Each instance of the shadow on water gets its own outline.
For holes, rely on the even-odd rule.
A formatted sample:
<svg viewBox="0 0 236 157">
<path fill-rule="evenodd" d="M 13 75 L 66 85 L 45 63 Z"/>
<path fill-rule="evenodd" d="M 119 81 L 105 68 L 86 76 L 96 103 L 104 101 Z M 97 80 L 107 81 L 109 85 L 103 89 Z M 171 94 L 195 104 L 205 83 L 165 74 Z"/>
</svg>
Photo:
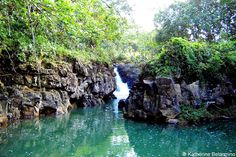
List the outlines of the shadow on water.
<svg viewBox="0 0 236 157">
<path fill-rule="evenodd" d="M 109 102 L 103 106 L 99 106 L 92 108 L 77 109 L 72 111 L 67 115 L 56 117 L 45 117 L 40 119 L 20 121 L 12 124 L 8 128 L 0 129 L 0 157 L 25 157 L 29 156 L 36 157 L 62 157 L 66 156 L 73 157 L 105 157 L 103 156 L 133 157 L 137 156 L 144 157 L 160 156 L 169 157 L 180 156 L 184 152 L 232 152 L 236 150 L 236 122 L 221 122 L 208 125 L 204 125 L 196 127 L 189 127 L 181 128 L 171 125 L 154 125 L 124 120 L 122 114 L 117 108 L 119 99 Z"/>
</svg>

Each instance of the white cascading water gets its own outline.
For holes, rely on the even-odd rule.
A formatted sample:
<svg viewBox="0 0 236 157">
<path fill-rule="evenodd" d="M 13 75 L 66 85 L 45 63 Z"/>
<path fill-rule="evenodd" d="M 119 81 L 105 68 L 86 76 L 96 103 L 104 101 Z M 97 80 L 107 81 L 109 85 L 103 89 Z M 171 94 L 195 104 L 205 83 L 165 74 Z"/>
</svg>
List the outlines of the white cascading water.
<svg viewBox="0 0 236 157">
<path fill-rule="evenodd" d="M 117 88 L 114 92 L 113 94 L 117 97 L 118 100 L 125 99 L 128 97 L 129 93 L 129 89 L 127 83 L 123 83 L 119 74 L 117 68 L 115 68 L 114 71 L 116 74 L 116 78 L 115 76 L 117 87 Z"/>
<path fill-rule="evenodd" d="M 116 74 L 116 78 L 115 76 L 117 87 L 113 94 L 115 95 L 117 99 L 113 101 L 113 111 L 115 114 L 117 118 L 119 115 L 118 104 L 119 100 L 124 99 L 126 99 L 129 95 L 129 89 L 127 83 L 123 83 L 119 74 L 117 68 L 115 68 L 114 71 Z"/>
</svg>

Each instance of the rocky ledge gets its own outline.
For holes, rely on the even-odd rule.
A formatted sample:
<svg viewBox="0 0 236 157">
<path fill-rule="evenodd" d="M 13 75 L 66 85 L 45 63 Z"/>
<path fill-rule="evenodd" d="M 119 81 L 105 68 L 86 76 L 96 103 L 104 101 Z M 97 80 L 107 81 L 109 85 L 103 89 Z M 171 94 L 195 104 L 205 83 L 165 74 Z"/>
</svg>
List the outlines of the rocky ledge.
<svg viewBox="0 0 236 157">
<path fill-rule="evenodd" d="M 173 79 L 165 77 L 161 77 L 153 79 L 142 79 L 138 82 L 133 85 L 130 91 L 129 97 L 125 100 L 121 100 L 119 103 L 119 108 L 123 110 L 124 116 L 131 119 L 144 121 L 151 122 L 161 123 L 165 122 L 170 123 L 191 123 L 208 120 L 212 120 L 218 118 L 231 118 L 236 116 L 236 95 L 235 90 L 230 82 L 223 83 L 212 87 L 206 86 L 200 88 L 199 81 L 194 82 L 191 84 L 186 84 L 183 80 L 179 83 L 175 83 Z"/>
<path fill-rule="evenodd" d="M 63 114 L 67 113 L 69 109 L 77 106 L 82 107 L 93 106 L 101 104 L 110 96 L 111 96 L 116 87 L 113 69 L 107 65 L 96 63 L 84 65 L 80 61 L 76 60 L 55 65 L 50 63 L 44 64 L 39 68 L 29 64 L 20 64 L 12 68 L 11 62 L 8 60 L 2 60 L 0 64 L 0 125 L 6 125 L 8 120 L 24 118 L 29 118 L 52 114 Z"/>
</svg>

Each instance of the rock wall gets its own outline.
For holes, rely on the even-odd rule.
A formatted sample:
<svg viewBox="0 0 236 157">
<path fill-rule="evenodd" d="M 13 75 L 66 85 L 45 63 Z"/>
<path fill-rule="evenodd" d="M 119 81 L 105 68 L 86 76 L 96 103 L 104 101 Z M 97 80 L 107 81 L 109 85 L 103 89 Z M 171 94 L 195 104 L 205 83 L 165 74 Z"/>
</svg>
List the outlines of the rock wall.
<svg viewBox="0 0 236 157">
<path fill-rule="evenodd" d="M 104 103 L 105 99 L 111 96 L 116 87 L 113 69 L 107 65 L 95 63 L 87 65 L 85 65 L 76 60 L 55 65 L 47 63 L 48 64 L 42 64 L 42 67 L 33 66 L 29 64 L 20 64 L 12 68 L 9 61 L 2 60 L 0 64 L 0 124 L 5 124 L 6 118 L 11 119 L 28 118 L 37 117 L 41 115 L 56 114 L 64 114 L 68 112 L 68 109 L 76 106 L 83 107 L 98 105 Z"/>
<path fill-rule="evenodd" d="M 131 88 L 135 82 L 137 82 L 139 79 L 139 77 L 141 73 L 141 68 L 140 68 L 136 65 L 130 63 L 128 64 L 119 64 L 117 65 L 117 69 L 123 82 L 128 84 L 128 87 Z"/>
<path fill-rule="evenodd" d="M 190 105 L 195 107 L 196 109 L 203 105 L 209 108 L 213 106 L 227 107 L 229 106 L 236 105 L 236 94 L 234 89 L 231 83 L 229 82 L 215 86 L 211 88 L 200 88 L 199 81 L 195 82 L 191 84 L 187 84 L 183 81 L 176 83 L 170 78 L 161 77 L 150 80 L 145 79 L 133 85 L 130 91 L 129 97 L 125 100 L 121 100 L 119 103 L 119 108 L 123 110 L 125 117 L 137 120 L 149 121 L 150 122 L 161 122 L 178 123 L 178 116 L 181 112 L 181 105 Z M 236 116 L 235 114 L 231 116 Z"/>
</svg>

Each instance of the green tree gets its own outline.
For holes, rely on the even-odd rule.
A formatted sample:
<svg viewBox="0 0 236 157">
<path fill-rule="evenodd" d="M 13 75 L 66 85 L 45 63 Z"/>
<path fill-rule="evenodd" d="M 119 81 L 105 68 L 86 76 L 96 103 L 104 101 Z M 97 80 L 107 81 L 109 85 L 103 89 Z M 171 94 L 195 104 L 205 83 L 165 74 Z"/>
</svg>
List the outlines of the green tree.
<svg viewBox="0 0 236 157">
<path fill-rule="evenodd" d="M 221 39 L 235 39 L 236 31 L 236 27 L 235 23 L 236 19 L 236 5 L 235 0 L 210 0 L 212 1 L 206 0 L 189 0 L 186 2 L 177 2 L 171 5 L 170 7 L 163 11 L 158 12 L 155 16 L 154 20 L 158 31 L 157 37 L 157 41 L 168 41 L 172 37 L 184 37 L 191 40 L 197 40 L 201 39 L 209 41 L 213 41 Z"/>
<path fill-rule="evenodd" d="M 125 19 L 119 16 L 116 12 L 116 8 L 112 7 L 108 7 L 100 0 L 60 0 L 56 1 L 50 0 L 2 0 L 0 3 L 0 48 L 0 52 L 7 51 L 12 55 L 16 55 L 22 60 L 32 58 L 34 59 L 43 57 L 44 58 L 49 58 L 62 53 L 64 55 L 72 55 L 77 57 L 83 53 L 88 57 L 94 56 L 93 59 L 98 58 L 106 52 L 109 52 L 109 44 L 105 43 L 114 42 L 120 39 L 126 24 Z"/>
</svg>

